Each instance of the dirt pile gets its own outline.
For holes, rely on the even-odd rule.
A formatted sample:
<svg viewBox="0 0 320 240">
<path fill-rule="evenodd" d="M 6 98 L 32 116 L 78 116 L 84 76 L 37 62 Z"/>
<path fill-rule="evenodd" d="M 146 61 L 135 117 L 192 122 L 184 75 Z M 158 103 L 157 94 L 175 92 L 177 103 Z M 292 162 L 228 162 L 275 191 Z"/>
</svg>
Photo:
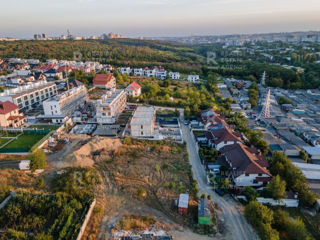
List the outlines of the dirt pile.
<svg viewBox="0 0 320 240">
<path fill-rule="evenodd" d="M 94 163 L 103 159 L 108 159 L 112 157 L 113 152 L 119 150 L 122 145 L 121 141 L 118 139 L 103 138 L 99 137 L 96 137 L 92 139 L 87 143 L 75 151 L 70 155 L 66 158 L 69 159 L 73 164 L 73 166 L 88 167 L 90 167 L 94 165 Z"/>
</svg>

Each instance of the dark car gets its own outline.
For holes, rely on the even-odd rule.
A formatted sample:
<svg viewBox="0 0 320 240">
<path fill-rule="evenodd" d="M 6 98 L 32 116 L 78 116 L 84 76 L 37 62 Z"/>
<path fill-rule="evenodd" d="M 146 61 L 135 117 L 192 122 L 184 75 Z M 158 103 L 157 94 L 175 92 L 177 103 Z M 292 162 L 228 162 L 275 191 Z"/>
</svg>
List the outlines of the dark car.
<svg viewBox="0 0 320 240">
<path fill-rule="evenodd" d="M 215 191 L 219 196 L 224 196 L 224 194 L 225 194 L 223 190 L 216 188 Z"/>
</svg>

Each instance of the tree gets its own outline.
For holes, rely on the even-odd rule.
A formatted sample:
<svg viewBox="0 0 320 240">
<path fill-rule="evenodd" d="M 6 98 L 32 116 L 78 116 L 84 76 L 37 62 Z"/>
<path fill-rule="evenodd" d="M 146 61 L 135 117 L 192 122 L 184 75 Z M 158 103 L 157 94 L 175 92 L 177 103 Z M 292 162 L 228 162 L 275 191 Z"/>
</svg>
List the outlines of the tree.
<svg viewBox="0 0 320 240">
<path fill-rule="evenodd" d="M 247 219 L 259 233 L 260 236 L 262 240 L 279 240 L 279 234 L 276 230 L 271 227 L 271 225 L 273 222 L 273 211 L 271 210 L 267 207 L 255 201 L 252 201 L 246 206 L 245 211 L 245 215 Z"/>
<path fill-rule="evenodd" d="M 28 155 L 28 157 L 30 161 L 30 169 L 34 171 L 35 170 L 40 169 L 44 169 L 46 166 L 46 156 L 44 152 L 40 149 L 37 149 Z"/>
<path fill-rule="evenodd" d="M 313 207 L 314 203 L 315 203 L 316 197 L 314 193 L 308 190 L 308 184 L 307 180 L 300 169 L 299 169 L 282 153 L 278 151 L 275 151 L 270 162 L 270 171 L 273 176 L 279 175 L 286 183 L 286 188 L 291 191 L 298 192 L 299 204 L 306 207 Z"/>
<path fill-rule="evenodd" d="M 278 200 L 282 199 L 286 197 L 286 182 L 282 180 L 281 179 L 279 175 L 278 175 L 274 177 L 273 177 L 269 184 L 268 183 L 267 190 L 269 194 L 270 194 L 273 199 Z"/>
<path fill-rule="evenodd" d="M 299 155 L 301 159 L 302 159 L 307 163 L 309 158 L 307 153 L 304 151 L 300 151 L 300 154 Z"/>
<path fill-rule="evenodd" d="M 258 195 L 257 191 L 253 188 L 249 186 L 248 186 L 246 187 L 245 187 L 243 192 L 245 196 L 248 201 L 248 202 L 255 201 L 256 201 L 256 199 Z"/>
<path fill-rule="evenodd" d="M 283 96 L 282 96 L 278 99 L 278 103 L 279 105 L 288 104 L 292 104 L 292 101 L 289 99 Z"/>
</svg>

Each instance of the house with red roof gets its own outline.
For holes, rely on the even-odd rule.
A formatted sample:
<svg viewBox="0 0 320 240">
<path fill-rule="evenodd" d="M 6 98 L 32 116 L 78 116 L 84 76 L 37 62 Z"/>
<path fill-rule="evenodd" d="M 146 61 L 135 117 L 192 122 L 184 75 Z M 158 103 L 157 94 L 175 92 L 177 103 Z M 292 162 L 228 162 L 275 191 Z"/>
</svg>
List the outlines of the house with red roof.
<svg viewBox="0 0 320 240">
<path fill-rule="evenodd" d="M 129 84 L 125 90 L 127 93 L 127 95 L 134 97 L 139 97 L 141 94 L 141 86 L 136 82 L 131 83 L 130 86 Z"/>
<path fill-rule="evenodd" d="M 116 81 L 115 77 L 111 74 L 96 74 L 96 75 L 93 80 L 93 84 L 95 87 L 107 89 L 111 89 L 116 87 Z"/>
<path fill-rule="evenodd" d="M 211 132 L 213 136 L 213 140 L 211 141 L 211 145 L 219 151 L 222 148 L 226 146 L 236 144 L 240 144 L 242 143 L 241 139 L 241 135 L 242 134 L 233 132 L 229 127 L 222 127 L 224 128 L 220 128 L 213 130 L 211 130 Z"/>
<path fill-rule="evenodd" d="M 0 126 L 3 127 L 17 128 L 21 126 L 25 123 L 25 118 L 23 114 L 21 113 L 19 113 L 19 107 L 13 103 L 9 101 L 5 101 L 5 102 L 0 101 Z"/>
<path fill-rule="evenodd" d="M 249 147 L 243 144 L 234 144 L 232 145 L 227 145 L 220 149 L 221 155 L 218 160 L 219 163 L 227 167 L 228 171 L 229 178 L 231 178 L 236 187 L 246 187 L 244 186 L 259 187 L 265 186 L 268 184 L 272 177 L 268 169 L 269 166 L 268 161 L 257 149 Z"/>
</svg>

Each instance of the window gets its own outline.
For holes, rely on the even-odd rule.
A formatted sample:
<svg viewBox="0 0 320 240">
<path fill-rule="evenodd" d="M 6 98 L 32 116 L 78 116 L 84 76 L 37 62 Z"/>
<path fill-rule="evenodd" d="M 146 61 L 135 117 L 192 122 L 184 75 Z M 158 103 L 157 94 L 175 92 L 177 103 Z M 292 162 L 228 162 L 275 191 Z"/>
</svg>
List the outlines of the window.
<svg viewBox="0 0 320 240">
<path fill-rule="evenodd" d="M 259 172 L 258 176 L 262 176 L 261 172 L 260 174 Z"/>
<path fill-rule="evenodd" d="M 248 172 L 247 174 L 246 172 L 245 176 L 249 176 Z"/>
<path fill-rule="evenodd" d="M 141 125 L 141 129 L 143 129 L 143 125 Z"/>
<path fill-rule="evenodd" d="M 142 130 L 141 133 L 142 137 L 144 134 Z"/>
</svg>

